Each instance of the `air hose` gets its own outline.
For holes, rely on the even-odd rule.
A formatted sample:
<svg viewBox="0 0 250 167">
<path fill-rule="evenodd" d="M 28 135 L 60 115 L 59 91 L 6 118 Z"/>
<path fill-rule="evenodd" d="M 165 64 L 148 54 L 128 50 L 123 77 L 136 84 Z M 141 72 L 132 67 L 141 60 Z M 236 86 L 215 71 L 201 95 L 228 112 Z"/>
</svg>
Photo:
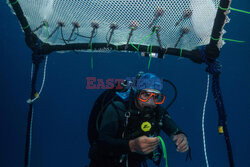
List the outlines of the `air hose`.
<svg viewBox="0 0 250 167">
<path fill-rule="evenodd" d="M 165 144 L 162 138 L 160 137 L 162 136 L 156 136 L 160 139 L 163 153 L 163 156 L 165 160 L 165 167 L 168 167 L 167 159 L 167 155 L 166 148 Z"/>
</svg>

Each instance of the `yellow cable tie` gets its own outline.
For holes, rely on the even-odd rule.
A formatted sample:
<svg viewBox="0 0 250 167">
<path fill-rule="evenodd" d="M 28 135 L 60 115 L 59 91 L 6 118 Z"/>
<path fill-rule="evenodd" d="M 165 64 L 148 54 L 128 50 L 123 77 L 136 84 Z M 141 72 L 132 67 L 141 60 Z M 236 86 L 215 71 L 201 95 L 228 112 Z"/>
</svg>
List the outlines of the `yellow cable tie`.
<svg viewBox="0 0 250 167">
<path fill-rule="evenodd" d="M 219 134 L 223 134 L 224 133 L 223 126 L 219 126 L 218 128 Z"/>
<path fill-rule="evenodd" d="M 39 94 L 36 92 L 34 96 L 37 98 L 39 98 Z"/>
</svg>

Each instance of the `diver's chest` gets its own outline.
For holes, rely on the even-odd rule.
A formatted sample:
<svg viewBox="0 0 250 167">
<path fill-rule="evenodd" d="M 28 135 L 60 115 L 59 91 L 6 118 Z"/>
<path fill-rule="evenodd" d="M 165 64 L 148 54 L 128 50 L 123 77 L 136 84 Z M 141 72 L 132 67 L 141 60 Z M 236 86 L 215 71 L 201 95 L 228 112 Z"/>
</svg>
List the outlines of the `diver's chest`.
<svg viewBox="0 0 250 167">
<path fill-rule="evenodd" d="M 131 139 L 131 138 L 135 138 L 143 135 L 150 136 L 155 134 L 158 128 L 157 124 L 158 120 L 156 116 L 157 115 L 149 114 L 131 114 L 131 116 L 127 118 L 126 117 L 125 124 L 127 123 L 125 130 L 125 136 L 126 136 Z"/>
</svg>

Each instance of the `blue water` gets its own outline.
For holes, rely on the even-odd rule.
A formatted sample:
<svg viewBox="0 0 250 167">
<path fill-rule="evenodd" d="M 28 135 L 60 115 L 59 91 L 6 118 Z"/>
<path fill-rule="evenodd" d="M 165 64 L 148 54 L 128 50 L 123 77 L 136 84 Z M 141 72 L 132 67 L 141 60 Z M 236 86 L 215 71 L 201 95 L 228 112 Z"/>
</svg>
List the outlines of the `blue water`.
<svg viewBox="0 0 250 167">
<path fill-rule="evenodd" d="M 86 77 L 95 77 L 103 79 L 133 77 L 140 70 L 147 71 L 148 58 L 139 57 L 134 53 L 94 53 L 94 70 L 90 68 L 90 53 L 83 53 L 77 54 L 71 52 L 63 54 L 53 53 L 48 56 L 48 63 L 45 86 L 41 95 L 34 105 L 34 119 L 32 141 L 31 167 L 65 167 L 69 166 L 76 167 L 82 167 L 89 162 L 88 156 L 87 123 L 91 108 L 96 98 L 104 90 L 86 90 Z M 24 36 L 17 19 L 11 12 L 5 1 L 0 1 L 0 16 L 1 20 L 0 31 L 0 110 L 0 167 L 22 167 L 24 163 L 25 140 L 28 108 L 26 101 L 29 97 L 30 90 L 31 50 L 26 46 Z M 222 64 L 221 84 L 228 121 L 228 126 L 233 152 L 236 167 L 248 167 L 250 163 L 250 136 L 249 131 L 250 113 L 250 77 L 249 73 L 250 57 L 250 15 L 232 12 L 230 13 L 231 22 L 225 26 L 228 33 L 223 37 L 249 41 L 243 44 L 229 42 L 222 48 L 219 60 Z M 205 167 L 202 138 L 201 124 L 202 110 L 205 95 L 207 76 L 205 64 L 195 64 L 189 60 L 167 55 L 164 60 L 152 59 L 151 66 L 149 71 L 174 82 L 178 90 L 178 98 L 169 111 L 172 117 L 188 136 L 190 145 L 192 149 L 192 161 L 185 162 L 185 154 L 177 153 L 174 144 L 163 134 L 167 147 L 169 167 Z M 216 108 L 210 89 L 206 111 L 206 134 L 208 159 L 211 167 L 229 167 L 224 137 L 217 133 L 217 123 L 218 117 Z M 232 1 L 232 7 L 242 9 L 249 10 L 250 1 Z M 41 87 L 42 70 L 40 70 L 37 90 Z M 165 94 L 171 94 L 171 89 L 165 89 Z"/>
</svg>

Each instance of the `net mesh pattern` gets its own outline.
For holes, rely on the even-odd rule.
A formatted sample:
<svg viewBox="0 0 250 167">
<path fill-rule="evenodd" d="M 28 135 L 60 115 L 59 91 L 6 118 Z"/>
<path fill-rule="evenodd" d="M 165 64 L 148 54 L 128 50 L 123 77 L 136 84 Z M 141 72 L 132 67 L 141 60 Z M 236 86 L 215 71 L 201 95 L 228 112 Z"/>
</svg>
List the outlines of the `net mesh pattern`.
<svg viewBox="0 0 250 167">
<path fill-rule="evenodd" d="M 66 43 L 89 43 L 90 39 L 86 37 L 90 37 L 93 29 L 91 26 L 92 22 L 98 23 L 99 27 L 95 32 L 92 43 L 107 43 L 107 39 L 110 35 L 110 25 L 115 22 L 118 26 L 111 38 L 110 44 L 119 45 L 127 43 L 129 34 L 131 30 L 131 25 L 138 25 L 130 39 L 131 43 L 135 44 L 160 46 L 159 44 L 156 32 L 147 38 L 144 38 L 152 33 L 154 26 L 160 26 L 159 35 L 162 47 L 169 47 L 190 50 L 202 45 L 206 45 L 209 43 L 214 21 L 219 3 L 219 0 L 18 0 L 19 3 L 32 30 L 34 30 L 46 20 L 48 24 L 48 30 L 45 25 L 34 33 L 42 40 L 54 45 L 60 44 L 65 45 L 63 38 L 67 40 L 72 35 L 71 39 Z M 57 29 L 53 35 L 49 38 L 47 37 L 58 27 L 58 22 L 64 22 L 64 27 Z M 79 23 L 79 28 L 72 32 L 74 25 L 71 23 Z M 84 37 L 78 36 L 77 33 L 83 35 Z"/>
</svg>

